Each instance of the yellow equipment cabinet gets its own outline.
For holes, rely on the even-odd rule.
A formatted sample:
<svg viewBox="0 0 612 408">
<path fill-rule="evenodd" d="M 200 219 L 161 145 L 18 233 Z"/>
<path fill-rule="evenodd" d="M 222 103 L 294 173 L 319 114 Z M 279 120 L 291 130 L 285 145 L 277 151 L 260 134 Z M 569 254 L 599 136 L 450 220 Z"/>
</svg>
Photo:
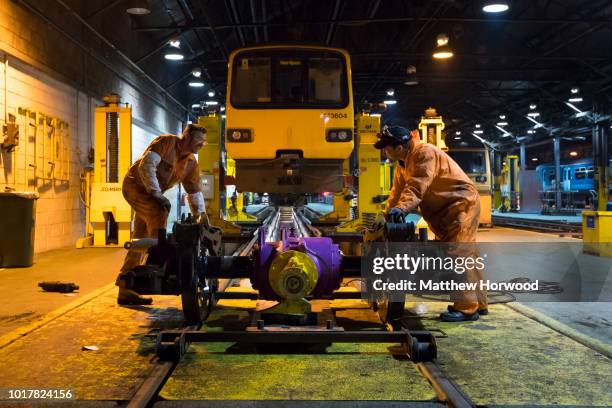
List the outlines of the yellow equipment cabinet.
<svg viewBox="0 0 612 408">
<path fill-rule="evenodd" d="M 582 213 L 583 249 L 584 252 L 600 256 L 612 256 L 612 211 L 600 211 L 584 210 Z"/>
<path fill-rule="evenodd" d="M 94 156 L 93 171 L 85 174 L 86 236 L 78 240 L 76 244 L 77 248 L 81 248 L 86 245 L 92 245 L 97 247 L 122 246 L 130 240 L 132 209 L 122 196 L 122 182 L 131 165 L 131 109 L 128 104 L 121 104 L 119 94 L 109 94 L 103 98 L 105 105 L 96 108 L 94 118 Z"/>
<path fill-rule="evenodd" d="M 511 211 L 520 211 L 520 200 L 519 166 L 519 158 L 515 155 L 508 155 L 502 165 L 502 182 L 501 187 L 502 205 L 497 209 L 502 212 Z"/>
</svg>

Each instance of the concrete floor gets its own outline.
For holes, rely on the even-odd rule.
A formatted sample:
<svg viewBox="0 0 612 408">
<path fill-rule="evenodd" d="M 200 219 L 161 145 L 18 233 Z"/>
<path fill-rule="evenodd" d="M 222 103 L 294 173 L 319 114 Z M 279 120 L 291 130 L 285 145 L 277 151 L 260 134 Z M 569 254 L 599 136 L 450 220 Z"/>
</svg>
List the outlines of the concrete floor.
<svg viewBox="0 0 612 408">
<path fill-rule="evenodd" d="M 5 362 L 0 366 L 0 389 L 12 386 L 66 386 L 68 380 L 84 399 L 127 399 L 147 373 L 154 343 L 146 335 L 149 331 L 178 324 L 180 320 L 180 301 L 174 297 L 158 297 L 153 307 L 125 308 L 115 306 L 116 289 L 112 286 L 125 252 L 121 249 L 81 249 L 66 248 L 37 255 L 33 267 L 0 270 L 0 299 L 4 300 L 0 309 L 0 359 Z M 545 361 L 532 356 L 533 364 L 550 365 L 551 372 L 539 372 L 540 378 L 557 375 L 554 370 L 584 377 L 590 381 L 588 398 L 581 400 L 572 399 L 575 388 L 587 385 L 569 381 L 567 388 L 560 387 L 561 377 L 556 382 L 560 400 L 544 398 L 546 389 L 532 389 L 520 398 L 507 395 L 498 401 L 513 403 L 532 401 L 579 405 L 612 405 L 609 386 L 597 391 L 597 384 L 605 384 L 612 374 L 599 378 L 612 365 L 600 353 L 559 334 L 559 327 L 572 329 L 581 336 L 612 350 L 612 303 L 530 303 L 529 308 L 538 311 L 553 322 L 553 330 L 501 305 L 492 306 L 492 315 L 464 328 L 436 323 L 434 317 L 446 304 L 428 303 L 430 311 L 425 319 L 452 338 L 463 339 L 458 343 L 441 338 L 440 346 L 448 349 L 446 367 L 456 367 L 452 375 L 465 377 L 461 385 L 480 396 L 480 403 L 491 403 L 497 382 L 488 383 L 496 375 L 481 368 L 493 362 L 517 369 L 516 364 L 497 360 L 504 352 L 503 342 L 507 341 L 507 348 L 517 347 L 514 360 L 528 364 L 521 354 L 539 346 L 546 357 Z M 478 240 L 482 242 L 537 242 L 580 241 L 548 234 L 502 228 L 481 230 Z M 41 280 L 73 281 L 82 288 L 72 296 L 42 292 L 36 285 Z M 198 371 L 197 366 L 186 366 L 174 380 L 170 381 L 165 393 L 179 395 L 183 391 L 181 374 Z M 469 353 L 478 353 L 478 347 L 492 349 L 478 363 L 480 375 L 472 374 Z M 95 344 L 101 349 L 95 352 L 83 352 L 81 346 Z M 585 364 L 586 373 L 574 372 L 576 364 Z M 422 398 L 428 399 L 428 391 L 415 386 Z M 389 392 L 396 394 L 399 389 L 395 383 L 389 383 Z M 269 389 L 275 395 L 283 395 L 280 389 Z M 196 354 L 206 352 L 200 348 L 193 348 Z M 587 372 L 598 367 L 596 375 Z M 98 389 L 104 383 L 105 390 Z M 416 377 L 410 380 L 417 384 Z M 396 367 L 398 373 L 404 369 Z"/>
</svg>

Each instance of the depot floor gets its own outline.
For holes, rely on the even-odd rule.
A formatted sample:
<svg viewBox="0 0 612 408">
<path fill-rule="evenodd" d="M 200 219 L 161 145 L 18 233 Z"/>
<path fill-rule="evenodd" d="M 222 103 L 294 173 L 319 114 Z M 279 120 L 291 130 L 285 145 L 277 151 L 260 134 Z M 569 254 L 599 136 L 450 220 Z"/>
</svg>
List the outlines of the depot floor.
<svg viewBox="0 0 612 408">
<path fill-rule="evenodd" d="M 153 306 L 126 308 L 115 305 L 116 289 L 113 284 L 124 254 L 122 249 L 77 249 L 67 248 L 38 255 L 32 268 L 0 269 L 0 334 L 0 389 L 36 387 L 74 389 L 77 399 L 104 401 L 127 401 L 150 371 L 154 341 L 147 333 L 166 327 L 178 327 L 181 317 L 179 300 L 174 297 L 156 297 Z M 438 343 L 441 364 L 478 405 L 612 405 L 612 363 L 612 303 L 556 303 L 492 305 L 491 314 L 474 323 L 452 324 L 440 322 L 436 317 L 447 303 L 428 303 L 429 312 L 419 319 L 419 324 L 439 334 Z M 331 346 L 324 355 L 293 354 L 265 356 L 232 351 L 229 344 L 210 346 L 193 345 L 184 362 L 179 365 L 161 393 L 165 399 L 220 399 L 243 400 L 274 399 L 324 399 L 407 400 L 428 401 L 435 397 L 432 389 L 412 366 L 392 358 L 385 346 Z M 543 242 L 570 240 L 555 235 L 493 227 L 479 232 L 479 241 L 508 242 Z M 245 318 L 249 304 L 239 305 L 238 311 L 227 304 L 210 317 L 209 326 L 219 328 L 225 321 L 236 325 Z M 43 280 L 73 281 L 81 287 L 72 295 L 42 292 L 36 285 Z M 375 321 L 367 309 L 345 310 L 343 305 L 338 307 L 338 319 Z M 97 350 L 84 350 L 84 346 L 95 346 Z"/>
</svg>

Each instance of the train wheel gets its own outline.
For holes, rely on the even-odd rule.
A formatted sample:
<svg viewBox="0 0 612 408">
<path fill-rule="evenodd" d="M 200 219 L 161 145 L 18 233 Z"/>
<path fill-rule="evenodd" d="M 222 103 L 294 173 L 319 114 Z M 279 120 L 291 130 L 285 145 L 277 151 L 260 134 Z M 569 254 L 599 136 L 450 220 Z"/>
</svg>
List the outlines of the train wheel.
<svg viewBox="0 0 612 408">
<path fill-rule="evenodd" d="M 197 257 L 190 253 L 184 255 L 181 267 L 182 275 L 182 288 L 181 297 L 183 312 L 186 322 L 191 325 L 200 324 L 207 319 L 215 302 L 214 294 L 218 285 L 217 280 L 207 279 L 201 280 L 199 277 Z"/>
</svg>

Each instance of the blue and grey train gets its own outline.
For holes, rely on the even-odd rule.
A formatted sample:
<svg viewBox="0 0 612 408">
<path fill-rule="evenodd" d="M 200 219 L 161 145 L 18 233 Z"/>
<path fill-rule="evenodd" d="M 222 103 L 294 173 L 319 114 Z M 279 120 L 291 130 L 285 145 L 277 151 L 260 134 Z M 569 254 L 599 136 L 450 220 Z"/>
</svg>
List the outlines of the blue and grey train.
<svg viewBox="0 0 612 408">
<path fill-rule="evenodd" d="M 595 175 L 593 158 L 579 160 L 569 163 L 561 164 L 560 168 L 561 180 L 561 190 L 571 195 L 572 202 L 571 206 L 580 208 L 593 204 L 595 196 Z M 554 163 L 547 163 L 536 166 L 536 171 L 538 176 L 541 194 L 544 201 L 547 193 L 555 191 L 555 167 Z M 612 159 L 610 159 L 609 166 L 609 172 L 612 168 Z"/>
</svg>

